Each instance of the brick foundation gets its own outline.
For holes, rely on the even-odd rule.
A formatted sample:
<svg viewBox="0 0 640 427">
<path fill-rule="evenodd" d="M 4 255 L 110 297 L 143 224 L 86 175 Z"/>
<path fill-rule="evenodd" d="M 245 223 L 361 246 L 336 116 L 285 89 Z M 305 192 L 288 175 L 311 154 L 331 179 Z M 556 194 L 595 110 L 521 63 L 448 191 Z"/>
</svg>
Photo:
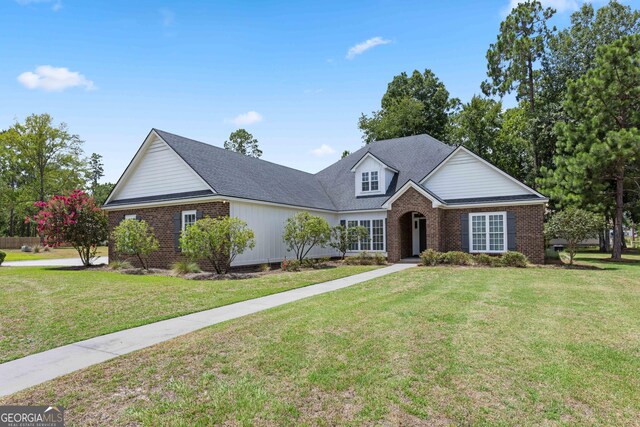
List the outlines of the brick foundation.
<svg viewBox="0 0 640 427">
<path fill-rule="evenodd" d="M 112 232 L 114 227 L 118 225 L 125 215 L 136 215 L 137 219 L 146 221 L 153 228 L 161 248 L 149 258 L 149 266 L 153 268 L 170 268 L 174 262 L 186 259 L 183 255 L 175 249 L 175 240 L 173 219 L 175 214 L 182 211 L 191 210 L 201 211 L 205 217 L 229 216 L 229 203 L 219 202 L 206 203 L 134 209 L 108 212 L 109 228 Z M 109 242 L 109 260 L 128 260 L 135 266 L 140 267 L 138 259 L 132 258 L 127 258 L 114 253 L 112 238 Z M 213 271 L 213 266 L 201 259 L 198 263 L 204 271 Z"/>
<path fill-rule="evenodd" d="M 447 209 L 433 208 L 431 201 L 411 187 L 406 192 L 393 202 L 392 207 L 387 216 L 387 246 L 388 258 L 390 262 L 396 262 L 403 258 L 411 255 L 412 247 L 411 212 L 418 212 L 426 217 L 426 239 L 427 247 L 439 251 L 461 251 L 461 242 L 460 217 L 462 213 L 506 211 L 515 213 L 516 223 L 516 250 L 526 255 L 532 263 L 544 264 L 544 238 L 543 233 L 544 211 L 544 205 L 530 205 L 464 209 Z"/>
</svg>

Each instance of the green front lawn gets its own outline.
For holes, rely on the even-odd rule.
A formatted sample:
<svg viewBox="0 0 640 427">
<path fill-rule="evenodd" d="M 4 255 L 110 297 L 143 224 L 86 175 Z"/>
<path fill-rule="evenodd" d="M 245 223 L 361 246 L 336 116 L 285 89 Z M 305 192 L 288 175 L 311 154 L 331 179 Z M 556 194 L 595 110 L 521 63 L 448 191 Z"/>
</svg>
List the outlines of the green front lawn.
<svg viewBox="0 0 640 427">
<path fill-rule="evenodd" d="M 66 409 L 65 417 L 74 425 L 208 425 L 213 424 L 306 425 L 634 425 L 640 417 L 640 256 L 635 263 L 624 264 L 601 262 L 608 270 L 446 268 L 417 268 L 217 325 L 49 382 L 1 400 L 0 404 L 62 404 Z M 582 256 L 578 259 L 584 263 L 598 255 Z"/>
<path fill-rule="evenodd" d="M 134 276 L 95 270 L 72 271 L 52 268 L 0 267 L 0 363 L 41 351 L 100 335 L 190 313 L 347 276 L 377 268 L 372 266 L 341 266 L 337 268 L 305 271 L 297 273 L 276 273 L 250 279 L 215 281 L 197 281 L 171 277 L 149 276 Z"/>
<path fill-rule="evenodd" d="M 39 253 L 29 252 L 23 252 L 18 249 L 0 249 L 7 254 L 5 261 L 16 261 L 37 260 L 52 259 L 75 258 L 79 258 L 78 252 L 72 248 L 65 247 L 61 248 L 54 248 L 47 252 L 41 251 Z M 108 247 L 98 247 L 97 256 L 108 256 Z"/>
</svg>

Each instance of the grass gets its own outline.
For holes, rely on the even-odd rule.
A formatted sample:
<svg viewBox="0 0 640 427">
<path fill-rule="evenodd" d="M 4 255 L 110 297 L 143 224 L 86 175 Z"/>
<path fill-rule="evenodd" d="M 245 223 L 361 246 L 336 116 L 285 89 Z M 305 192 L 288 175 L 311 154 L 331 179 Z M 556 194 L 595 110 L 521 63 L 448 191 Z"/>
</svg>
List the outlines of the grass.
<svg viewBox="0 0 640 427">
<path fill-rule="evenodd" d="M 69 425 L 360 425 L 634 425 L 640 416 L 640 263 L 613 264 L 602 261 L 607 270 L 556 269 L 552 268 L 504 269 L 442 267 L 413 269 L 197 331 L 162 344 L 74 373 L 0 400 L 0 404 L 63 404 Z M 598 262 L 599 255 L 579 255 L 579 262 Z"/>
<path fill-rule="evenodd" d="M 194 281 L 173 277 L 124 275 L 119 273 L 91 270 L 74 271 L 62 269 L 37 267 L 0 267 L 0 363 L 27 355 L 96 336 L 165 319 L 334 279 L 370 270 L 376 267 L 343 266 L 336 268 L 267 275 L 251 279 L 215 281 Z"/>
<path fill-rule="evenodd" d="M 39 253 L 29 252 L 22 252 L 18 249 L 0 249 L 7 254 L 5 262 L 14 261 L 39 260 L 51 259 L 74 258 L 79 258 L 78 252 L 74 248 L 63 247 L 52 249 L 48 252 L 40 251 Z M 97 256 L 107 256 L 108 248 L 106 247 L 99 247 L 98 249 Z"/>
</svg>

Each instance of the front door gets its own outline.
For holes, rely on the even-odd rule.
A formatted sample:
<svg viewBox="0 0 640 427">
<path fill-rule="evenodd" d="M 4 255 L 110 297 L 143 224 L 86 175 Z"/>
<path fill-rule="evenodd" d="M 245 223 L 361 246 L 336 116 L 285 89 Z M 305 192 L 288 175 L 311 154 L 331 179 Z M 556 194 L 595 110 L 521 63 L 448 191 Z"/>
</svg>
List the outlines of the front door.
<svg viewBox="0 0 640 427">
<path fill-rule="evenodd" d="M 419 214 L 414 214 L 412 228 L 413 228 L 412 239 L 412 256 L 418 256 L 422 251 L 426 250 L 426 218 Z"/>
</svg>

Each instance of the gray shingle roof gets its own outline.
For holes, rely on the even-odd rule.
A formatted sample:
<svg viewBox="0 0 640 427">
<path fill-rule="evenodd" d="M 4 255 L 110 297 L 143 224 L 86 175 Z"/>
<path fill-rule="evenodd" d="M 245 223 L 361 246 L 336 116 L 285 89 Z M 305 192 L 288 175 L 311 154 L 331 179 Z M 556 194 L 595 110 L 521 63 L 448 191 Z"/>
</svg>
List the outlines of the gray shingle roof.
<svg viewBox="0 0 640 427">
<path fill-rule="evenodd" d="M 343 159 L 316 174 L 338 210 L 362 210 L 379 208 L 393 194 L 410 180 L 418 183 L 453 151 L 454 147 L 445 144 L 427 135 L 419 135 L 374 142 L 365 146 Z M 355 183 L 354 174 L 350 171 L 357 162 L 369 152 L 389 166 L 399 171 L 390 185 L 386 194 L 378 196 L 355 197 Z"/>
<path fill-rule="evenodd" d="M 154 129 L 157 134 L 197 173 L 220 195 L 231 197 L 311 208 L 342 211 L 380 209 L 385 201 L 409 181 L 419 182 L 454 151 L 454 147 L 445 144 L 427 135 L 421 135 L 378 141 L 365 146 L 316 174 L 312 174 L 241 154 L 163 131 Z M 351 170 L 368 152 L 390 167 L 397 170 L 385 195 L 355 197 L 355 177 Z M 484 199 L 459 199 L 444 201 L 449 204 L 471 203 L 490 201 Z M 134 200 L 116 200 L 108 204 L 115 205 Z M 524 199 L 526 196 L 510 196 L 508 200 Z M 154 196 L 164 198 L 172 195 Z M 498 201 L 495 197 L 491 201 Z"/>
<path fill-rule="evenodd" d="M 247 156 L 228 150 L 155 129 L 156 133 L 220 195 L 312 208 L 335 210 L 335 207 L 320 183 L 312 174 Z"/>
</svg>

